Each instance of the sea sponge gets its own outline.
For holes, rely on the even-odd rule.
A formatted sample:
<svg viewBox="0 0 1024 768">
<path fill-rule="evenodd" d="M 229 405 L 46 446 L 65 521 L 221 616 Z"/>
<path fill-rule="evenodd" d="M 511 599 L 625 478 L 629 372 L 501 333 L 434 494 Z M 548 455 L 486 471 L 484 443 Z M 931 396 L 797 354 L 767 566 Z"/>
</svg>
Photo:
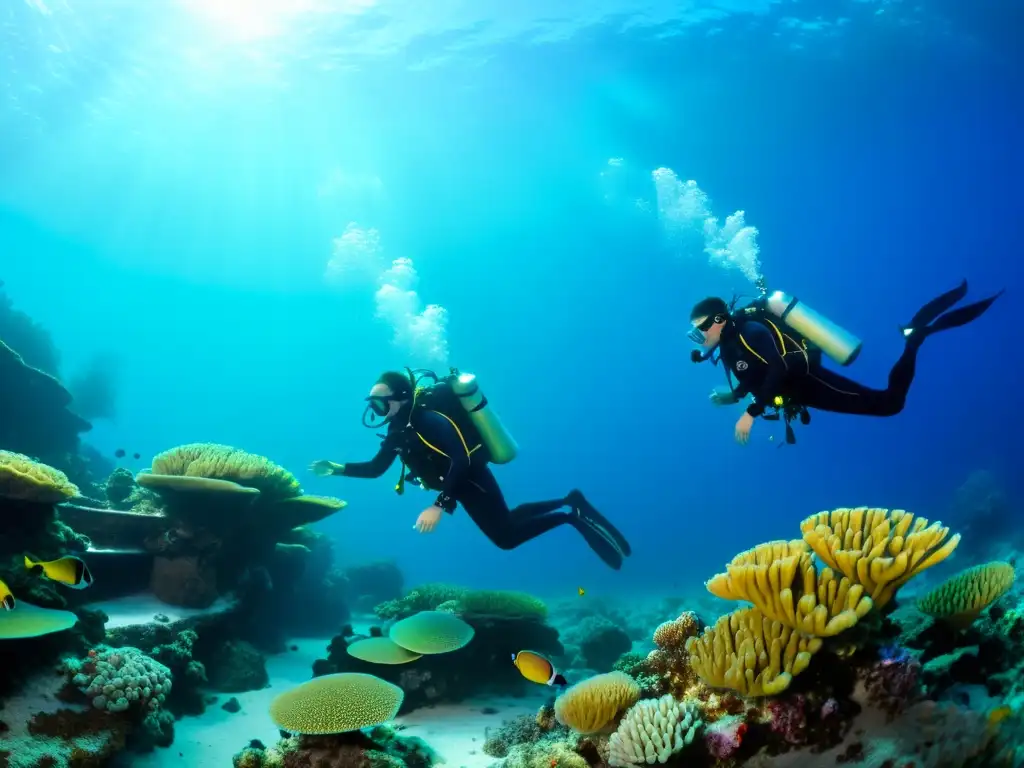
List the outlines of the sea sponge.
<svg viewBox="0 0 1024 768">
<path fill-rule="evenodd" d="M 929 525 L 928 519 L 917 517 L 905 511 L 861 507 L 854 509 L 841 508 L 812 515 L 801 523 L 804 540 L 829 567 L 842 573 L 855 584 L 862 585 L 877 608 L 885 607 L 899 588 L 917 574 L 942 561 L 954 551 L 960 540 L 959 534 L 949 537 L 949 529 L 938 522 Z"/>
<path fill-rule="evenodd" d="M 274 499 L 285 499 L 301 495 L 301 484 L 290 472 L 265 457 L 228 446 L 210 443 L 194 443 L 175 447 L 157 455 L 152 462 L 152 473 L 158 475 L 179 475 L 232 481 L 241 485 L 257 489 L 263 494 Z"/>
<path fill-rule="evenodd" d="M 400 646 L 387 637 L 371 637 L 352 642 L 346 646 L 346 651 L 349 655 L 366 662 L 378 664 L 402 664 L 411 662 L 421 658 L 422 654 L 414 653 Z"/>
<path fill-rule="evenodd" d="M 712 687 L 732 689 L 745 696 L 776 696 L 788 687 L 793 677 L 801 673 L 822 645 L 821 638 L 805 638 L 791 628 L 765 616 L 756 608 L 747 608 L 721 617 L 714 626 L 706 628 L 701 637 L 689 639 L 686 644 L 692 668 L 703 681 Z"/>
<path fill-rule="evenodd" d="M 392 625 L 389 631 L 389 640 L 415 654 L 439 654 L 457 650 L 467 645 L 474 638 L 475 630 L 456 615 L 441 611 L 422 611 L 414 615 L 401 620 Z"/>
<path fill-rule="evenodd" d="M 613 766 L 629 766 L 643 763 L 652 764 L 656 762 L 663 764 L 671 757 L 693 741 L 702 724 L 698 702 L 691 700 L 680 703 L 669 694 L 659 698 L 640 701 L 627 711 L 616 731 L 610 736 L 608 765 Z"/>
<path fill-rule="evenodd" d="M 851 628 L 872 609 L 873 601 L 864 594 L 864 587 L 844 577 L 837 578 L 831 569 L 827 568 L 819 575 L 815 568 L 813 556 L 807 544 L 801 540 L 767 542 L 738 555 L 728 564 L 726 573 L 717 575 L 705 584 L 712 594 L 724 599 L 749 601 L 767 617 L 810 636 L 831 637 Z"/>
<path fill-rule="evenodd" d="M 611 672 L 587 678 L 566 689 L 556 700 L 554 706 L 557 721 L 581 734 L 597 733 L 612 725 L 620 715 L 638 701 L 641 691 L 637 683 L 629 676 L 621 672 Z"/>
<path fill-rule="evenodd" d="M 160 707 L 170 692 L 172 683 L 170 669 L 136 648 L 126 646 L 117 648 L 102 646 L 89 652 L 85 661 L 69 660 L 65 661 L 65 669 L 72 683 L 90 698 L 95 708 L 111 712 L 127 711 L 134 703 L 153 711 Z"/>
<path fill-rule="evenodd" d="M 970 568 L 949 579 L 921 599 L 918 604 L 919 611 L 942 620 L 958 628 L 964 628 L 970 625 L 982 611 L 1001 597 L 1012 587 L 1015 579 L 1015 567 L 1008 562 L 991 562 Z"/>
<path fill-rule="evenodd" d="M 357 673 L 338 673 L 315 678 L 278 695 L 271 704 L 269 714 L 274 723 L 283 730 L 306 735 L 323 735 L 347 732 L 382 724 L 395 718 L 404 700 L 404 693 L 401 688 L 372 675 Z"/>
<path fill-rule="evenodd" d="M 63 472 L 18 453 L 0 449 L 0 496 L 12 499 L 21 500 L 43 504 L 57 504 L 79 495 L 79 490 L 67 477 Z"/>
<path fill-rule="evenodd" d="M 77 623 L 79 617 L 69 611 L 42 608 L 18 599 L 15 609 L 10 611 L 0 610 L 0 641 L 21 639 L 37 637 L 69 629 Z"/>
</svg>

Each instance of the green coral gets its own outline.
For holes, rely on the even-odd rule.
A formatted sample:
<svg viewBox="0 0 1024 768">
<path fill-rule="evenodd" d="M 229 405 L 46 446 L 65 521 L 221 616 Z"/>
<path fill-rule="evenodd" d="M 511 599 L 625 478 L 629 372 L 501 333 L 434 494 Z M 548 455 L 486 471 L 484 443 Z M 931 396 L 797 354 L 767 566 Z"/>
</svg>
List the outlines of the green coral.
<svg viewBox="0 0 1024 768">
<path fill-rule="evenodd" d="M 646 653 L 634 651 L 627 651 L 612 666 L 612 671 L 620 671 L 632 677 L 640 687 L 645 696 L 659 690 L 660 682 L 659 676 L 651 671 L 648 666 Z"/>
<path fill-rule="evenodd" d="M 123 712 L 134 706 L 156 711 L 163 704 L 172 687 L 170 669 L 136 649 L 131 647 L 115 648 L 101 646 L 90 652 L 86 660 L 70 659 L 65 661 L 65 670 L 72 684 L 84 693 L 91 701 L 95 708 L 111 712 Z"/>
<path fill-rule="evenodd" d="M 549 739 L 530 744 L 521 744 L 514 747 L 510 750 L 504 762 L 504 768 L 589 768 L 589 764 L 583 756 L 576 752 L 571 741 Z"/>
<path fill-rule="evenodd" d="M 415 588 L 401 598 L 382 603 L 374 609 L 378 617 L 385 620 L 402 619 L 423 611 L 443 610 L 456 613 L 468 621 L 494 619 L 518 620 L 544 622 L 547 616 L 547 607 L 541 600 L 523 592 L 496 590 L 477 590 L 441 583 L 429 583 Z"/>
</svg>

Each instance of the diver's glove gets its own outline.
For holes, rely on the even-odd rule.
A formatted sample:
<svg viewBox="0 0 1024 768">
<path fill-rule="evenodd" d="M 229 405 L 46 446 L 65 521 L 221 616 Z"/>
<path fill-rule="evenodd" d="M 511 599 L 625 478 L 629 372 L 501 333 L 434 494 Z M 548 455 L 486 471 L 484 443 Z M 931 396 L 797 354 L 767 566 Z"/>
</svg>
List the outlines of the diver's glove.
<svg viewBox="0 0 1024 768">
<path fill-rule="evenodd" d="M 712 404 L 716 406 L 723 406 L 736 404 L 740 400 L 733 391 L 729 390 L 713 389 L 709 398 Z"/>
</svg>

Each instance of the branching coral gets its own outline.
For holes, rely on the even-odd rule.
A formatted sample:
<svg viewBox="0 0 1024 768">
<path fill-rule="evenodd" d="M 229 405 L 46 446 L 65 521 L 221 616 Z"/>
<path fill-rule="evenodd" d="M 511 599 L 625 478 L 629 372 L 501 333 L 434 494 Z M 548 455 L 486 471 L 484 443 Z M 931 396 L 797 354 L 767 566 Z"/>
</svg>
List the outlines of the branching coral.
<svg viewBox="0 0 1024 768">
<path fill-rule="evenodd" d="M 818 556 L 831 568 L 842 573 L 854 583 L 862 586 L 878 608 L 884 607 L 900 587 L 914 576 L 944 560 L 955 550 L 960 540 L 960 535 L 949 536 L 949 529 L 937 522 L 929 525 L 929 521 L 904 511 L 861 507 L 853 509 L 843 508 L 810 516 L 800 524 L 804 539 Z"/>
<path fill-rule="evenodd" d="M 832 570 L 826 567 L 820 575 L 815 569 L 813 557 L 807 544 L 801 540 L 767 542 L 735 557 L 727 567 L 727 572 L 716 576 L 705 584 L 708 590 L 722 599 L 749 601 L 767 617 L 809 636 L 830 637 L 849 629 L 871 610 L 873 603 L 864 593 L 864 588 L 845 577 L 837 578 Z"/>
<path fill-rule="evenodd" d="M 946 581 L 919 601 L 918 608 L 924 613 L 944 621 L 957 628 L 963 628 L 972 624 L 981 612 L 1009 591 L 1015 580 L 1015 567 L 1009 563 L 993 562 L 969 568 Z"/>
<path fill-rule="evenodd" d="M 749 608 L 721 617 L 714 626 L 706 629 L 701 637 L 688 639 L 686 646 L 692 667 L 703 680 L 713 687 L 727 687 L 747 696 L 777 695 L 788 687 L 793 677 L 807 668 L 812 656 L 821 648 L 822 640 L 818 638 L 805 638 L 780 622 L 766 618 L 757 608 Z"/>
</svg>

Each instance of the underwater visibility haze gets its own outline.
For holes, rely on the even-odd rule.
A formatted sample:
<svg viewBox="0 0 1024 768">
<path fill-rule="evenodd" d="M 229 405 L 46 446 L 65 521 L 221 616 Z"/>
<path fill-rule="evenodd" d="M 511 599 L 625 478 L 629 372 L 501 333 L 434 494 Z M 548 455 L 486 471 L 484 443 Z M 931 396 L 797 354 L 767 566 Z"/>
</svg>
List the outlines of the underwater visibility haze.
<svg viewBox="0 0 1024 768">
<path fill-rule="evenodd" d="M 568 0 L 558 3 L 445 0 L 5 0 L 0 12 L 0 643 L 9 669 L 0 686 L 0 765 L 409 766 L 829 765 L 1024 766 L 1024 608 L 1013 570 L 1024 541 L 1019 466 L 1024 145 L 1024 10 L 1013 0 L 914 3 L 907 0 Z M 887 394 L 847 392 L 836 373 Z"/>
</svg>

